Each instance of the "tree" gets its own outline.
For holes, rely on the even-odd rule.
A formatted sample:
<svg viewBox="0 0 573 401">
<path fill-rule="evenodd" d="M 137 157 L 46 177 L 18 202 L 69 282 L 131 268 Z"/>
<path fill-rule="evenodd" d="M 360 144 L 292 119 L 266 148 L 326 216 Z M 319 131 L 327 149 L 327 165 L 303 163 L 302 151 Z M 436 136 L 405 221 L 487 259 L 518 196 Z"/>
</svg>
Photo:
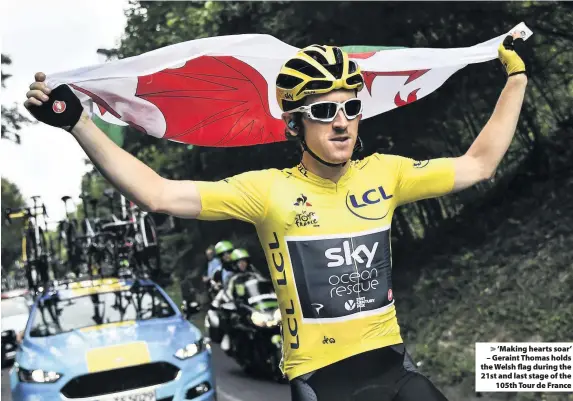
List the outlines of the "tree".
<svg viewBox="0 0 573 401">
<path fill-rule="evenodd" d="M 2 228 L 1 243 L 1 259 L 3 272 L 8 272 L 13 268 L 14 262 L 20 258 L 21 254 L 21 235 L 23 226 L 22 219 L 12 221 L 10 225 L 4 224 Z M 4 209 L 9 208 L 17 208 L 25 206 L 25 202 L 18 187 L 13 183 L 3 177 L 1 180 L 1 204 Z"/>
<path fill-rule="evenodd" d="M 24 124 L 28 124 L 34 122 L 20 113 L 16 104 L 8 107 L 2 105 L 1 118 L 1 138 L 11 140 L 20 145 L 20 136 L 17 132 L 21 129 Z M 1 59 L 2 70 L 1 77 L 1 84 L 2 88 L 5 88 L 5 81 L 12 76 L 10 74 L 4 73 L 5 66 L 11 65 L 12 61 L 9 56 L 2 54 Z"/>
</svg>

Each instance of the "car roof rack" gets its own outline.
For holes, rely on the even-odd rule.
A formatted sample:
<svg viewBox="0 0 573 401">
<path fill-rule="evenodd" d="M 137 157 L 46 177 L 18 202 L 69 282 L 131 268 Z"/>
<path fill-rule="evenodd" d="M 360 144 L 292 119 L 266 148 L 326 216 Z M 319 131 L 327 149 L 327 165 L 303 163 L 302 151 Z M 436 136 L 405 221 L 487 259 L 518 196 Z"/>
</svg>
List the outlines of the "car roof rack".
<svg viewBox="0 0 573 401">
<path fill-rule="evenodd" d="M 52 280 L 47 287 L 43 288 L 37 295 L 41 297 L 49 294 L 53 294 L 61 290 L 84 288 L 90 288 L 99 287 L 115 283 L 125 281 L 123 282 L 131 281 L 133 286 L 134 284 L 141 285 L 147 284 L 152 281 L 147 277 L 141 277 L 132 273 L 130 269 L 124 269 L 124 271 L 120 270 L 120 274 L 114 275 L 106 275 L 71 277 L 67 278 Z"/>
</svg>

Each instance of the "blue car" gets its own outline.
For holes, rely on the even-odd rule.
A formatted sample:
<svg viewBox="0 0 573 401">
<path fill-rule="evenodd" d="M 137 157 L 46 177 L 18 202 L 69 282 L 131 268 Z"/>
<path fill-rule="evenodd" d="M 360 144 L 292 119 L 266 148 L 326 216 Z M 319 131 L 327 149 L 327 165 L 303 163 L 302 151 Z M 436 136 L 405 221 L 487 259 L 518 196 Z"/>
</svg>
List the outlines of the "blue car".
<svg viewBox="0 0 573 401">
<path fill-rule="evenodd" d="M 211 349 L 199 329 L 187 321 L 167 294 L 154 282 L 145 280 L 106 278 L 108 279 L 78 281 L 56 287 L 38 298 L 33 306 L 10 376 L 12 401 L 175 401 L 186 400 L 199 401 L 216 400 L 216 386 L 212 368 Z"/>
</svg>

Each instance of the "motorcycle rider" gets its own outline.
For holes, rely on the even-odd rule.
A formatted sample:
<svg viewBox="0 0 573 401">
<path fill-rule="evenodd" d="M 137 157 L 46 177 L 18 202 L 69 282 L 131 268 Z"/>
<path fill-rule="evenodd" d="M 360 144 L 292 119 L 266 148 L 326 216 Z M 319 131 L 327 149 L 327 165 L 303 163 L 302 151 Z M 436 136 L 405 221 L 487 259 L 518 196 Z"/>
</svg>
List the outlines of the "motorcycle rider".
<svg viewBox="0 0 573 401">
<path fill-rule="evenodd" d="M 216 258 L 214 254 L 214 245 L 209 245 L 205 251 L 205 255 L 207 263 L 207 267 L 205 272 L 202 277 L 202 280 L 206 291 L 209 293 L 210 287 L 210 283 L 213 278 L 214 272 L 219 269 L 221 264 L 220 259 Z"/>
<path fill-rule="evenodd" d="M 211 280 L 210 278 L 211 288 L 210 293 L 215 295 L 212 300 L 210 314 L 218 315 L 216 319 L 211 319 L 211 324 L 217 325 L 213 320 L 219 321 L 219 329 L 223 334 L 226 330 L 226 315 L 221 308 L 223 304 L 229 301 L 225 294 L 224 290 L 229 279 L 233 273 L 233 263 L 231 259 L 231 254 L 234 250 L 234 246 L 229 240 L 222 240 L 215 245 L 214 249 L 216 257 L 213 259 L 219 261 L 219 267 L 213 270 Z"/>
<path fill-rule="evenodd" d="M 249 272 L 253 272 L 259 274 L 258 270 L 252 264 L 250 259 L 250 255 L 246 249 L 242 248 L 236 248 L 231 254 L 231 260 L 233 264 L 233 269 L 234 273 L 230 278 L 227 284 L 226 288 L 229 294 L 232 288 L 232 284 L 241 273 Z"/>
<path fill-rule="evenodd" d="M 216 258 L 219 262 L 219 267 L 213 268 L 213 277 L 210 279 L 219 284 L 218 289 L 224 288 L 226 283 L 232 274 L 232 268 L 231 254 L 234 249 L 234 245 L 230 241 L 226 240 L 222 240 L 217 243 L 214 248 L 216 257 L 215 256 L 214 261 Z"/>
<path fill-rule="evenodd" d="M 207 267 L 206 272 L 203 276 L 203 281 L 208 282 L 210 278 L 212 278 L 214 271 L 220 267 L 220 261 L 217 257 L 216 259 L 214 253 L 214 248 L 213 244 L 208 246 L 205 251 L 205 255 L 207 262 Z"/>
<path fill-rule="evenodd" d="M 223 287 L 212 302 L 212 307 L 218 311 L 221 324 L 220 325 L 221 332 L 223 335 L 221 344 L 221 348 L 225 351 L 229 350 L 230 343 L 230 339 L 228 335 L 228 328 L 229 314 L 226 309 L 220 308 L 223 304 L 233 302 L 233 291 L 234 285 L 238 278 L 248 271 L 257 272 L 250 262 L 250 256 L 247 249 L 239 248 L 234 250 L 229 256 L 229 263 L 223 265 L 223 272 L 227 274 L 223 281 Z"/>
</svg>

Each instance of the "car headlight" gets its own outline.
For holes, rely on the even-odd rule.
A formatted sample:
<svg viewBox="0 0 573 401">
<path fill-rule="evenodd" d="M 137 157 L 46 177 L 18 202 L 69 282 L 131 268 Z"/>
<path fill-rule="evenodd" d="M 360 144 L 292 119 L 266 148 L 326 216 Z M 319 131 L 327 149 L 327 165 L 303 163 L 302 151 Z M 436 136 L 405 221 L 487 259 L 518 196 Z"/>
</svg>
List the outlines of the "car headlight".
<svg viewBox="0 0 573 401">
<path fill-rule="evenodd" d="M 16 370 L 18 377 L 21 382 L 30 383 L 53 383 L 59 380 L 62 376 L 62 374 L 52 371 L 47 371 L 40 369 L 34 369 L 30 370 L 22 368 L 18 364 L 14 364 L 14 369 Z"/>
<path fill-rule="evenodd" d="M 280 310 L 277 309 L 274 313 L 263 313 L 256 311 L 251 314 L 251 320 L 256 326 L 263 327 L 272 327 L 278 325 L 281 319 Z"/>
<path fill-rule="evenodd" d="M 177 350 L 174 356 L 181 360 L 184 360 L 190 358 L 204 350 L 210 350 L 210 344 L 208 338 L 202 338 L 196 342 L 188 344 L 184 347 Z"/>
</svg>

